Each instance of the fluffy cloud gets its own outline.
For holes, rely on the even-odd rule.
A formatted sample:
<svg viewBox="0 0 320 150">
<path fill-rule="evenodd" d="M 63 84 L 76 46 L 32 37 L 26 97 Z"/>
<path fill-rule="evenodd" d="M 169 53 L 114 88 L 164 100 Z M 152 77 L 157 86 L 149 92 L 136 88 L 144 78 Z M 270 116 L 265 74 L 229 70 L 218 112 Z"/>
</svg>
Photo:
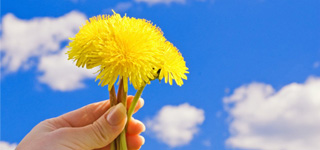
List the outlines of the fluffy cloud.
<svg viewBox="0 0 320 150">
<path fill-rule="evenodd" d="M 77 89 L 82 88 L 85 86 L 82 82 L 84 79 L 91 78 L 95 77 L 94 72 L 98 71 L 93 69 L 90 70 L 76 67 L 73 63 L 73 61 L 67 60 L 67 54 L 66 56 L 67 49 L 65 49 L 61 51 L 58 54 L 41 57 L 38 68 L 39 72 L 40 71 L 44 73 L 42 75 L 38 77 L 39 81 L 48 85 L 53 89 L 55 90 L 64 91 L 69 91 Z"/>
<path fill-rule="evenodd" d="M 122 2 L 118 3 L 114 8 L 114 11 L 118 12 L 122 12 L 126 11 L 131 8 L 133 4 L 130 2 Z"/>
<path fill-rule="evenodd" d="M 30 61 L 33 59 L 39 60 L 37 68 L 43 74 L 38 77 L 38 79 L 41 83 L 47 84 L 51 89 L 62 91 L 69 91 L 81 88 L 85 86 L 82 82 L 88 78 L 92 78 L 96 75 L 92 74 L 95 70 L 89 70 L 77 68 L 72 62 L 67 60 L 66 49 L 61 50 L 61 43 L 68 41 L 68 38 L 73 36 L 78 32 L 79 28 L 86 20 L 86 16 L 78 11 L 73 11 L 65 15 L 57 18 L 42 17 L 29 20 L 22 20 L 16 17 L 12 14 L 8 14 L 4 16 L 2 22 L 1 51 L 4 55 L 1 61 L 1 68 L 7 73 L 12 73 L 17 71 L 21 68 L 27 68 L 34 64 Z"/>
<path fill-rule="evenodd" d="M 79 26 L 86 20 L 86 16 L 79 12 L 73 11 L 63 16 L 58 18 L 43 17 L 41 18 L 36 18 L 29 20 L 23 20 L 16 17 L 10 13 L 5 15 L 2 20 L 2 25 L 1 48 L 1 52 L 5 54 L 1 62 L 1 66 L 7 73 L 14 72 L 18 71 L 21 67 L 26 67 L 30 66 L 30 59 L 35 58 L 55 52 L 60 50 L 60 46 L 61 42 L 66 41 L 69 37 L 73 36 L 79 30 Z"/>
<path fill-rule="evenodd" d="M 150 5 L 161 4 L 161 3 L 164 4 L 168 4 L 166 5 L 173 3 L 178 3 L 182 4 L 186 3 L 186 0 L 135 0 L 135 2 L 142 2 L 146 3 Z"/>
<path fill-rule="evenodd" d="M 133 7 L 134 3 L 132 2 L 121 2 L 117 3 L 114 7 L 108 8 L 102 11 L 107 14 L 113 14 L 112 10 L 113 10 L 118 13 L 122 12 L 126 12 L 128 10 Z"/>
<path fill-rule="evenodd" d="M 226 105 L 226 109 L 232 118 L 229 129 L 230 129 L 231 135 L 226 142 L 230 147 L 245 149 L 274 150 L 320 150 L 320 78 L 310 77 L 305 83 L 301 84 L 293 83 L 285 86 L 278 91 L 275 91 L 272 86 L 260 83 L 254 83 L 237 88 L 231 96 L 223 98 Z"/>
<path fill-rule="evenodd" d="M 147 121 L 147 125 L 150 130 L 155 134 L 157 138 L 163 142 L 171 147 L 175 147 L 185 145 L 189 143 L 192 139 L 194 135 L 198 132 L 198 125 L 201 125 L 205 118 L 203 109 L 199 109 L 186 103 L 178 106 L 164 106 L 152 120 Z"/>
<path fill-rule="evenodd" d="M 0 149 L 3 150 L 15 150 L 15 149 L 17 145 L 15 144 L 11 144 L 7 142 L 3 141 L 0 141 Z"/>
</svg>

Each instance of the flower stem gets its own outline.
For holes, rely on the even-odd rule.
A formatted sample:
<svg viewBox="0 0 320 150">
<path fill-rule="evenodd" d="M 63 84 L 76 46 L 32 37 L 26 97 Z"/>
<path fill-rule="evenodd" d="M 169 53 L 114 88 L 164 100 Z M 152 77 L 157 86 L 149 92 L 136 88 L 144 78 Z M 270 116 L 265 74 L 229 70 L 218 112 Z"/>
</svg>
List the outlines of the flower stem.
<svg viewBox="0 0 320 150">
<path fill-rule="evenodd" d="M 136 93 L 131 104 L 127 113 L 127 122 L 129 122 L 131 118 L 137 103 L 139 98 L 140 98 L 141 95 L 143 90 L 144 90 L 144 89 L 146 85 L 143 85 Z M 127 124 L 128 126 L 128 123 Z M 127 129 L 127 126 L 126 127 Z"/>
<path fill-rule="evenodd" d="M 127 103 L 126 102 L 127 94 L 124 89 L 124 86 L 123 79 L 121 79 L 118 90 L 117 97 L 117 103 L 122 103 L 126 108 Z"/>
<path fill-rule="evenodd" d="M 124 89 L 124 82 L 123 84 L 124 80 L 122 79 L 121 78 L 120 82 L 117 95 L 117 102 L 120 103 L 122 103 L 126 108 L 127 102 L 127 93 Z M 120 145 L 117 148 L 117 150 L 127 150 L 126 135 L 126 130 L 123 130 L 119 136 L 117 138 L 117 145 Z"/>
<path fill-rule="evenodd" d="M 124 129 L 119 136 L 120 140 L 119 138 L 120 141 L 119 142 L 120 146 L 120 150 L 128 150 L 127 147 L 126 136 L 126 132 Z"/>
<path fill-rule="evenodd" d="M 110 103 L 111 107 L 117 104 L 117 99 L 115 91 L 115 88 L 113 84 L 112 87 L 110 91 L 109 90 Z"/>
<path fill-rule="evenodd" d="M 110 150 L 116 150 L 116 142 L 114 141 L 111 142 Z"/>
<path fill-rule="evenodd" d="M 110 107 L 111 107 L 117 104 L 117 99 L 115 91 L 115 88 L 113 84 L 112 87 L 110 91 L 109 90 L 110 103 Z M 116 150 L 116 141 L 112 141 L 111 143 L 110 150 Z"/>
</svg>

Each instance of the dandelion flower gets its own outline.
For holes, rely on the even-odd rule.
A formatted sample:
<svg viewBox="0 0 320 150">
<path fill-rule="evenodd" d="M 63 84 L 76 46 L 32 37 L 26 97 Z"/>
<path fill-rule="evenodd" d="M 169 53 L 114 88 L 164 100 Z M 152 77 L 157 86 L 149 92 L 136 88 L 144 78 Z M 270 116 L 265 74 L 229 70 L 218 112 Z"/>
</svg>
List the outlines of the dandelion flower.
<svg viewBox="0 0 320 150">
<path fill-rule="evenodd" d="M 102 59 L 99 55 L 100 50 L 98 49 L 98 45 L 101 41 L 101 37 L 107 36 L 107 31 L 105 27 L 105 21 L 110 17 L 108 16 L 96 16 L 98 17 L 93 17 L 89 19 L 83 27 L 81 27 L 79 33 L 77 33 L 75 37 L 69 39 L 73 41 L 71 43 L 70 41 L 69 46 L 68 46 L 71 50 L 66 53 L 69 55 L 69 59 L 72 59 L 76 61 L 76 66 L 81 67 L 85 67 L 89 69 L 99 66 L 101 62 L 98 58 Z"/>
<path fill-rule="evenodd" d="M 74 37 L 69 45 L 70 51 L 66 52 L 69 54 L 69 59 L 73 59 L 78 67 L 85 67 L 89 69 L 95 67 L 99 66 L 99 75 L 97 75 L 96 80 L 99 79 L 102 86 L 109 85 L 109 91 L 119 76 L 122 80 L 123 78 L 125 91 L 128 89 L 127 80 L 131 82 L 136 89 L 150 82 L 154 77 L 153 73 L 155 68 L 160 68 L 162 60 L 163 51 L 162 47 L 166 40 L 163 35 L 161 29 L 157 27 L 150 22 L 143 19 L 130 18 L 126 16 L 122 17 L 118 14 L 114 12 L 113 16 L 100 16 L 91 18 L 80 30 L 78 34 Z"/>
<path fill-rule="evenodd" d="M 181 79 L 187 79 L 186 73 L 189 73 L 185 63 L 184 59 L 181 54 L 178 50 L 174 45 L 167 41 L 166 41 L 164 45 L 163 60 L 159 75 L 159 80 L 165 79 L 165 83 L 169 82 L 170 85 L 172 85 L 172 81 L 173 79 L 175 80 L 177 85 L 181 86 L 183 84 L 183 80 Z"/>
</svg>

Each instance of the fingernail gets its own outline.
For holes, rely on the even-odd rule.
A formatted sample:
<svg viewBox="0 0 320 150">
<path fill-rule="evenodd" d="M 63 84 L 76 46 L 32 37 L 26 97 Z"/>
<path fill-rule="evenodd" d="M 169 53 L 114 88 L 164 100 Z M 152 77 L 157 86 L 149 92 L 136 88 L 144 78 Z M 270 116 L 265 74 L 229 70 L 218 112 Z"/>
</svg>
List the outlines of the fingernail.
<svg viewBox="0 0 320 150">
<path fill-rule="evenodd" d="M 142 139 L 143 142 L 142 143 L 143 146 L 145 143 L 145 138 L 142 136 L 139 137 Z"/>
<path fill-rule="evenodd" d="M 144 99 L 140 97 L 139 100 L 142 106 L 144 105 Z"/>
<path fill-rule="evenodd" d="M 143 127 L 143 131 L 141 132 L 145 132 L 146 130 L 146 128 L 144 124 L 142 122 Z"/>
<path fill-rule="evenodd" d="M 138 123 L 142 125 L 142 132 L 145 132 L 146 128 L 144 124 L 139 120 L 136 120 Z M 133 118 L 133 117 L 132 116 L 132 118 Z M 134 118 L 134 120 L 135 120 L 135 119 Z"/>
<path fill-rule="evenodd" d="M 124 119 L 126 118 L 126 110 L 123 104 L 121 103 L 117 104 L 117 105 L 112 107 L 106 118 L 107 118 L 108 123 L 113 126 L 116 126 L 120 124 L 123 120 Z"/>
</svg>

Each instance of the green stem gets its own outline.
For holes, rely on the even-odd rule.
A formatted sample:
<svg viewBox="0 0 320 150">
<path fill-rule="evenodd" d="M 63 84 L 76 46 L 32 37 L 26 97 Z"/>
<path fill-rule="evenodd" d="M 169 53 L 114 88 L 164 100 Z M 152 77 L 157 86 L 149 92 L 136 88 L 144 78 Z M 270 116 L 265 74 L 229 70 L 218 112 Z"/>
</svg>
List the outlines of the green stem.
<svg viewBox="0 0 320 150">
<path fill-rule="evenodd" d="M 127 102 L 127 93 L 124 89 L 124 82 L 123 84 L 124 80 L 122 79 L 121 78 L 120 82 L 117 95 L 117 102 L 120 103 L 122 103 L 126 108 Z M 126 136 L 126 130 L 123 130 L 119 136 L 117 138 L 117 146 L 118 144 L 117 150 L 129 150 L 127 149 Z"/>
<path fill-rule="evenodd" d="M 116 142 L 114 141 L 111 142 L 110 150 L 116 150 Z"/>
<path fill-rule="evenodd" d="M 141 95 L 143 90 L 144 90 L 144 89 L 146 85 L 143 85 L 136 93 L 131 104 L 127 113 L 127 125 L 131 118 L 137 103 L 139 98 L 140 98 Z M 127 126 L 126 127 L 127 129 Z"/>
<path fill-rule="evenodd" d="M 120 135 L 119 138 L 120 142 L 119 140 L 120 148 L 120 150 L 128 150 L 127 146 L 126 137 L 126 132 L 127 131 L 123 130 Z"/>
<path fill-rule="evenodd" d="M 116 105 L 117 101 L 116 93 L 115 92 L 115 88 L 113 84 L 112 87 L 110 91 L 109 92 L 110 106 L 111 107 L 115 105 Z M 112 141 L 111 143 L 110 150 L 117 150 L 116 147 L 116 141 Z"/>
</svg>

